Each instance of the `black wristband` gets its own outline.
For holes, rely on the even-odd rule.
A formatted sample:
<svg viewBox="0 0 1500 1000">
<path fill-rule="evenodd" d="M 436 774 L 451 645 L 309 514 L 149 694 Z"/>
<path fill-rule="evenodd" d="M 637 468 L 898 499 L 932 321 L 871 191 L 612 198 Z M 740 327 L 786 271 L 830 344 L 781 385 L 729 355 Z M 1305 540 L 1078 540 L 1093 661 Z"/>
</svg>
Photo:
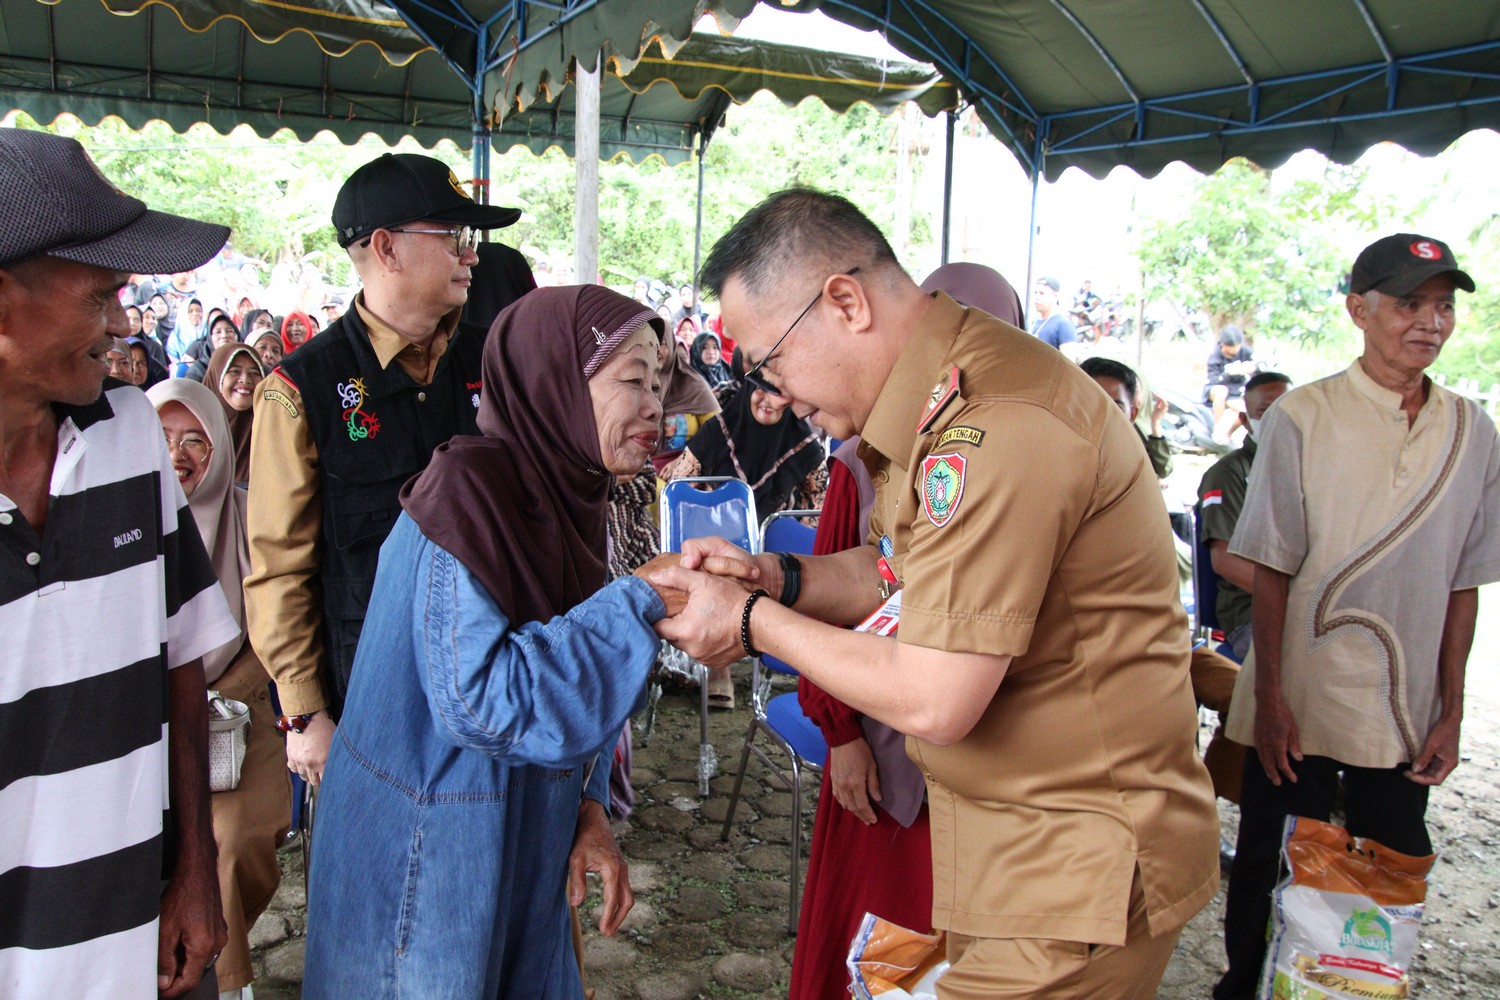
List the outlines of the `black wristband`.
<svg viewBox="0 0 1500 1000">
<path fill-rule="evenodd" d="M 762 655 L 752 644 L 750 636 L 750 618 L 753 607 L 757 600 L 770 595 L 763 588 L 759 588 L 749 595 L 743 609 L 740 632 L 742 646 L 747 656 L 754 658 Z"/>
<path fill-rule="evenodd" d="M 795 604 L 800 594 L 801 585 L 800 562 L 794 554 L 786 552 L 778 552 L 774 554 L 780 559 L 782 574 L 782 583 L 779 601 L 782 605 L 790 608 Z"/>
</svg>

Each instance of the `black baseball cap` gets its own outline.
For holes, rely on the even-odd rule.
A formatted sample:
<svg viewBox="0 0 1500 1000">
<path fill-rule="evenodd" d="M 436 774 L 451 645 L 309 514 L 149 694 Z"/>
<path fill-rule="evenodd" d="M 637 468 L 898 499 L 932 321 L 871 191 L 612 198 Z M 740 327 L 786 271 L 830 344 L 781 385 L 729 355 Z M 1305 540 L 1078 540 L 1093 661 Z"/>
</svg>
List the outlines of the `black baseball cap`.
<svg viewBox="0 0 1500 1000">
<path fill-rule="evenodd" d="M 335 200 L 332 217 L 339 245 L 345 248 L 370 236 L 376 229 L 389 228 L 418 220 L 430 220 L 485 230 L 510 226 L 520 218 L 520 209 L 483 205 L 472 200 L 450 168 L 439 160 L 420 154 L 386 154 L 358 168 L 345 182 Z"/>
<path fill-rule="evenodd" d="M 1471 293 L 1475 291 L 1475 283 L 1469 275 L 1459 268 L 1455 258 L 1447 244 L 1439 240 L 1415 234 L 1403 233 L 1381 238 L 1363 249 L 1353 265 L 1350 282 L 1350 291 L 1358 295 L 1373 290 L 1396 296 L 1407 295 L 1430 278 L 1445 274 L 1452 276 L 1455 286 Z"/>
<path fill-rule="evenodd" d="M 1055 292 L 1061 292 L 1060 282 L 1057 278 L 1049 276 L 1043 276 L 1038 278 L 1036 283 L 1047 286 Z"/>
<path fill-rule="evenodd" d="M 129 196 L 108 181 L 78 141 L 38 130 L 0 127 L 0 267 L 40 256 L 49 256 L 130 273 L 172 273 L 193 270 L 215 256 L 229 238 L 230 228 L 148 209 L 142 200 Z"/>
</svg>

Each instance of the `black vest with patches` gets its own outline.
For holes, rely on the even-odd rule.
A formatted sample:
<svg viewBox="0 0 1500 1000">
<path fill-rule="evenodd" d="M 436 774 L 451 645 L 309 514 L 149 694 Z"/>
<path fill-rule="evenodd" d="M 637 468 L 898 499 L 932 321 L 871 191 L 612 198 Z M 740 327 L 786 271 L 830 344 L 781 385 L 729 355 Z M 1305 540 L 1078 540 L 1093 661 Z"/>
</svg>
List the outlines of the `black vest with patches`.
<svg viewBox="0 0 1500 1000">
<path fill-rule="evenodd" d="M 394 361 L 382 370 L 358 310 L 354 307 L 283 360 L 279 370 L 299 391 L 318 455 L 323 509 L 319 582 L 322 592 L 327 656 L 336 684 L 331 711 L 338 716 L 374 583 L 380 548 L 400 514 L 399 490 L 406 481 L 426 467 L 436 447 L 457 434 L 478 434 L 476 419 L 481 380 L 481 355 L 486 332 L 480 327 L 460 322 L 450 339 L 429 386 L 420 386 Z"/>
</svg>

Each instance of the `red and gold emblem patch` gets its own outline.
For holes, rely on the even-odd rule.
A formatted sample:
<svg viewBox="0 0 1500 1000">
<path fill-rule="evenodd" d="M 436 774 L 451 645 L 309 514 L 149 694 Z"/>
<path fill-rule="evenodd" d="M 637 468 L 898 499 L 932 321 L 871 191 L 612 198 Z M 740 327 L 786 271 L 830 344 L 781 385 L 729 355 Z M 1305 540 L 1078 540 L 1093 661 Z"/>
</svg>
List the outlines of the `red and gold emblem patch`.
<svg viewBox="0 0 1500 1000">
<path fill-rule="evenodd" d="M 919 486 L 923 511 L 935 527 L 942 528 L 951 520 L 957 510 L 963 494 L 967 458 L 957 454 L 928 455 L 922 462 Z"/>
</svg>

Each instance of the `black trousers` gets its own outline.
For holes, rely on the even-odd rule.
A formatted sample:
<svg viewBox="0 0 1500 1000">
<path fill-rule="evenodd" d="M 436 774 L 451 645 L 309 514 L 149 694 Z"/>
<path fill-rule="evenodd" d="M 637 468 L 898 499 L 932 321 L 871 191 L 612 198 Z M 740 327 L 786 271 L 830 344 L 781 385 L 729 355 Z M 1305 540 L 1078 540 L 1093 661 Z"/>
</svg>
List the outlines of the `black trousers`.
<svg viewBox="0 0 1500 1000">
<path fill-rule="evenodd" d="M 1230 868 L 1225 913 L 1225 942 L 1229 968 L 1212 993 L 1214 1000 L 1252 1000 L 1267 950 L 1267 930 L 1271 914 L 1271 895 L 1278 880 L 1281 842 L 1287 815 L 1328 822 L 1342 773 L 1345 790 L 1346 827 L 1352 835 L 1370 838 L 1399 853 L 1424 857 L 1432 851 L 1425 823 L 1429 787 L 1403 777 L 1409 763 L 1385 770 L 1348 766 L 1330 758 L 1310 756 L 1292 765 L 1299 781 L 1273 785 L 1267 777 L 1253 748 L 1246 756 L 1236 854 Z"/>
</svg>

